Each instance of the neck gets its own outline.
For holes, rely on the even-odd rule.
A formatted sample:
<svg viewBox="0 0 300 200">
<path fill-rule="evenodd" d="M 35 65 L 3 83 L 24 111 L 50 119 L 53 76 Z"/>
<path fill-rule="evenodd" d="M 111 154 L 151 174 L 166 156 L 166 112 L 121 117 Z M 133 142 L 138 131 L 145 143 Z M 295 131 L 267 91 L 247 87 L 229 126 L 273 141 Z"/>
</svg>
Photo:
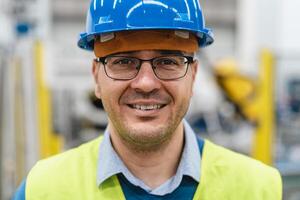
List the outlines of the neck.
<svg viewBox="0 0 300 200">
<path fill-rule="evenodd" d="M 121 138 L 112 130 L 110 130 L 112 144 L 117 153 L 120 157 L 126 166 L 132 174 L 143 181 L 148 186 L 153 189 L 157 187 L 175 175 L 181 156 L 184 144 L 184 136 L 183 125 L 181 122 L 170 139 L 167 143 L 163 143 L 161 147 L 158 147 L 160 151 L 136 151 L 124 144 Z"/>
</svg>

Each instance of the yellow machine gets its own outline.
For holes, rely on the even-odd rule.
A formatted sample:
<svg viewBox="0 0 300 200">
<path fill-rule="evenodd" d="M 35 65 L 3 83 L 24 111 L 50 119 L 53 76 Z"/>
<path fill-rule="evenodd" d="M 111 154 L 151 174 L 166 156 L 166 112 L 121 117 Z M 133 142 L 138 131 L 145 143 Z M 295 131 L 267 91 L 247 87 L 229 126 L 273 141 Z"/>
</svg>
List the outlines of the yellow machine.
<svg viewBox="0 0 300 200">
<path fill-rule="evenodd" d="M 253 123 L 257 122 L 258 113 L 257 94 L 257 86 L 255 80 L 249 77 L 242 74 L 241 73 L 238 68 L 238 65 L 234 59 L 225 59 L 218 62 L 215 66 L 214 74 L 218 83 L 227 99 L 235 105 L 242 116 L 248 120 Z"/>
<path fill-rule="evenodd" d="M 273 73 L 274 61 L 272 53 L 267 50 L 263 50 L 261 54 L 261 63 L 258 78 L 254 79 L 244 75 L 239 71 L 237 62 L 232 59 L 226 59 L 222 60 L 215 65 L 214 75 L 226 98 L 236 106 L 238 112 L 247 120 L 256 125 L 256 131 L 253 143 L 252 153 L 253 157 L 267 164 L 273 164 L 273 158 L 274 129 L 274 112 L 273 89 Z"/>
</svg>

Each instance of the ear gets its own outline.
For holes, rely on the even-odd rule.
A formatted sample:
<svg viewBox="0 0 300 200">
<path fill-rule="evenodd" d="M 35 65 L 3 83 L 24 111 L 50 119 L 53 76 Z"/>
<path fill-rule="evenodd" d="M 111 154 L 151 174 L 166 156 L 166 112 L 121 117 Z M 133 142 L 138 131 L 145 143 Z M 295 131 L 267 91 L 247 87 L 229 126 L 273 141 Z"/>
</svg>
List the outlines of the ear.
<svg viewBox="0 0 300 200">
<path fill-rule="evenodd" d="M 101 93 L 100 84 L 98 78 L 99 72 L 100 74 L 99 69 L 100 69 L 99 65 L 101 64 L 98 63 L 94 60 L 93 59 L 92 72 L 95 84 L 95 96 L 100 99 L 101 99 Z"/>
<path fill-rule="evenodd" d="M 192 72 L 192 96 L 194 92 L 194 87 L 196 76 L 198 70 L 198 66 L 199 64 L 198 60 L 196 60 L 192 63 L 191 63 L 190 67 Z"/>
<path fill-rule="evenodd" d="M 199 60 L 195 60 L 193 63 L 192 62 L 190 67 L 192 71 L 192 79 L 193 83 L 194 83 L 198 69 L 199 62 L 197 61 Z"/>
</svg>

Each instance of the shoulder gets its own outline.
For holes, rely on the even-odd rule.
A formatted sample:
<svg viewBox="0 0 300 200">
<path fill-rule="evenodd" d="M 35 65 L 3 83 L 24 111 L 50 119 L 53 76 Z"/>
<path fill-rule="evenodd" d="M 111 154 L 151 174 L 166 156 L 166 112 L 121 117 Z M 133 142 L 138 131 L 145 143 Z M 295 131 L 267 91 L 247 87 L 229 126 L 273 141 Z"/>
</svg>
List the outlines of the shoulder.
<svg viewBox="0 0 300 200">
<path fill-rule="evenodd" d="M 87 159 L 96 159 L 98 154 L 98 148 L 100 143 L 102 139 L 102 137 L 93 140 L 89 142 L 83 144 L 75 148 L 68 150 L 64 152 L 50 157 L 39 161 L 37 163 L 34 167 L 33 169 L 37 167 L 47 167 L 47 169 L 51 169 L 48 167 L 56 168 L 54 167 L 58 167 L 61 165 L 65 166 L 70 162 L 77 162 L 81 163 L 83 161 Z"/>
<path fill-rule="evenodd" d="M 88 176 L 94 175 L 91 173 L 96 173 L 97 162 L 99 145 L 103 137 L 100 137 L 87 143 L 83 144 L 76 148 L 69 150 L 65 152 L 37 162 L 36 164 L 30 171 L 27 178 L 27 186 L 30 187 L 40 188 L 47 187 L 47 183 L 59 183 L 61 184 L 65 181 L 69 183 L 76 180 L 80 178 L 79 176 L 88 173 Z"/>
<path fill-rule="evenodd" d="M 225 148 L 212 143 L 206 140 L 203 151 L 203 167 L 207 174 L 212 178 L 218 176 L 218 180 L 223 180 L 225 182 L 231 183 L 232 186 L 238 188 L 242 185 L 250 191 L 267 190 L 272 191 L 280 196 L 282 187 L 281 177 L 278 170 L 261 162 L 244 155 L 237 153 Z"/>
<path fill-rule="evenodd" d="M 251 174 L 261 174 L 265 176 L 268 175 L 273 175 L 277 177 L 279 175 L 278 171 L 274 168 L 263 163 L 259 161 L 249 157 L 236 152 L 230 150 L 221 146 L 214 144 L 209 141 L 206 140 L 205 143 L 203 151 L 203 157 L 205 156 L 207 161 L 212 162 L 213 166 L 217 166 L 225 168 L 230 171 L 235 169 L 236 173 L 240 172 L 244 173 L 246 172 L 248 177 Z M 253 176 L 256 177 L 258 176 Z"/>
<path fill-rule="evenodd" d="M 100 143 L 102 140 L 102 136 L 92 141 L 53 157 L 40 161 L 32 168 L 27 177 L 26 186 L 26 199 L 62 199 L 60 200 L 69 199 L 108 199 L 103 197 L 106 195 L 110 195 L 115 188 L 102 190 L 100 191 L 96 181 L 99 149 Z M 108 182 L 108 184 L 115 185 L 111 182 Z"/>
<path fill-rule="evenodd" d="M 204 155 L 205 155 L 216 165 L 225 166 L 234 168 L 245 167 L 242 169 L 256 172 L 256 170 L 263 171 L 277 171 L 272 167 L 265 164 L 259 161 L 242 154 L 235 152 L 221 146 L 214 144 L 211 142 L 206 140 L 205 142 L 204 149 Z"/>
</svg>

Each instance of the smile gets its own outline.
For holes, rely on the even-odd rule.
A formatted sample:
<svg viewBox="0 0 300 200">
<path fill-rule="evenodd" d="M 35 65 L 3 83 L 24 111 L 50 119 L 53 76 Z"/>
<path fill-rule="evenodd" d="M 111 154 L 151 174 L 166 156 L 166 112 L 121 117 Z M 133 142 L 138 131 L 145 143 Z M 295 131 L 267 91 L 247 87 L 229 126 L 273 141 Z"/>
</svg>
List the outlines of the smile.
<svg viewBox="0 0 300 200">
<path fill-rule="evenodd" d="M 161 104 L 145 105 L 131 104 L 133 105 L 130 105 L 128 106 L 134 109 L 145 111 L 156 110 L 163 108 L 165 105 Z"/>
</svg>

